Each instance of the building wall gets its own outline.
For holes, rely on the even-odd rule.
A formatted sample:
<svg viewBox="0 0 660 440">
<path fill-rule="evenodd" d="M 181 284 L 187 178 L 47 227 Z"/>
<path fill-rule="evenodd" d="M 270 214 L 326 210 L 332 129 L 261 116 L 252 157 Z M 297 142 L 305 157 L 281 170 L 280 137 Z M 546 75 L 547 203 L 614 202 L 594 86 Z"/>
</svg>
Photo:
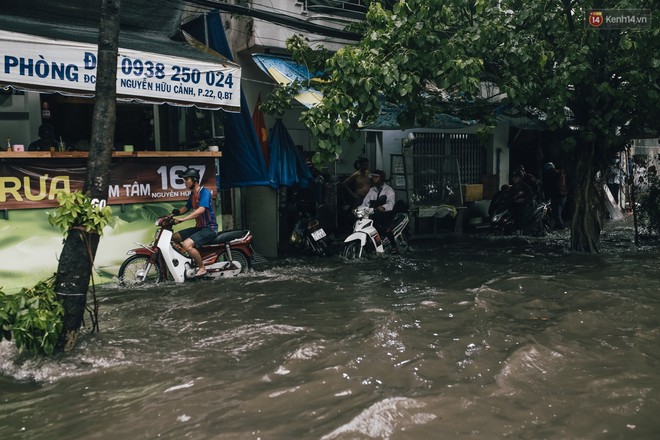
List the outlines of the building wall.
<svg viewBox="0 0 660 440">
<path fill-rule="evenodd" d="M 508 126 L 503 125 L 499 125 L 495 127 L 491 136 L 486 143 L 486 174 L 500 174 L 499 185 L 508 183 L 509 165 L 508 132 Z M 477 132 L 477 126 L 454 130 L 418 129 L 418 128 L 404 131 L 398 130 L 390 130 L 382 132 L 383 146 L 380 162 L 376 163 L 378 167 L 383 169 L 389 173 L 390 167 L 390 154 L 401 154 L 403 142 L 408 139 L 409 133 L 465 133 L 472 134 Z M 499 153 L 499 171 L 497 157 Z"/>
<path fill-rule="evenodd" d="M 6 148 L 6 140 L 8 136 L 11 140 L 11 144 L 23 144 L 26 151 L 31 142 L 37 139 L 38 128 L 41 123 L 41 117 L 39 103 L 39 94 L 32 92 L 21 92 L 21 94 L 12 94 L 0 95 L 0 133 L 3 150 Z"/>
<path fill-rule="evenodd" d="M 505 184 L 509 184 L 509 176 L 510 172 L 509 167 L 510 160 L 509 139 L 509 126 L 501 124 L 494 127 L 492 138 L 492 144 L 489 146 L 487 156 L 487 167 L 490 172 L 498 176 L 497 183 L 498 188 Z"/>
<path fill-rule="evenodd" d="M 295 34 L 301 34 L 308 39 L 311 46 L 315 48 L 321 45 L 331 51 L 337 51 L 346 43 L 343 41 L 299 30 L 292 29 L 255 18 L 253 25 L 253 46 L 286 51 L 286 40 Z M 252 8 L 272 11 L 278 14 L 287 15 L 316 24 L 338 29 L 344 28 L 351 20 L 345 19 L 337 22 L 337 17 L 332 17 L 322 14 L 317 14 L 304 10 L 303 2 L 289 1 L 272 2 L 271 0 L 252 0 L 250 4 Z"/>
</svg>

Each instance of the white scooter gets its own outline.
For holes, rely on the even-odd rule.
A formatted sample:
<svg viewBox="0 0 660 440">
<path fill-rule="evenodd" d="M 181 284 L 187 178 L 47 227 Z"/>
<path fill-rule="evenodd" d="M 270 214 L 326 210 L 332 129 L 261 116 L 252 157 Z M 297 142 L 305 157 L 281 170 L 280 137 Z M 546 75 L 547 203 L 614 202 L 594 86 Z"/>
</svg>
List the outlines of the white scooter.
<svg viewBox="0 0 660 440">
<path fill-rule="evenodd" d="M 381 237 L 375 226 L 370 216 L 374 213 L 374 209 L 369 207 L 358 207 L 353 212 L 357 219 L 354 225 L 353 232 L 345 239 L 342 256 L 349 259 L 355 259 L 360 258 L 368 252 L 374 251 L 377 254 L 383 254 L 389 251 L 392 246 L 387 236 Z M 409 248 L 409 242 L 406 233 L 406 228 L 409 222 L 409 218 L 407 214 L 403 213 L 397 213 L 393 218 L 391 225 L 389 227 L 396 242 L 397 247 L 400 252 L 406 252 Z"/>
</svg>

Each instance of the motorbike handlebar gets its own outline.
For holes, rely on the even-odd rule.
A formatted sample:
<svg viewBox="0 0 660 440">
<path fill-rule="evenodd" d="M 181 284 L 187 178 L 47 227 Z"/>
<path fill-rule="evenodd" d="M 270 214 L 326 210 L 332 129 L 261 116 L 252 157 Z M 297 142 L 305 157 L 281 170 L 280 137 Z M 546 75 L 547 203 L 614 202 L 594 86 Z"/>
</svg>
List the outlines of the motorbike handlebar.
<svg viewBox="0 0 660 440">
<path fill-rule="evenodd" d="M 356 217 L 361 218 L 367 217 L 373 214 L 374 210 L 373 208 L 367 207 L 358 207 L 353 210 L 353 213 Z"/>
<path fill-rule="evenodd" d="M 156 224 L 157 226 L 170 227 L 174 225 L 175 224 L 174 219 L 174 215 L 172 214 L 166 214 L 168 215 L 162 217 L 157 220 Z"/>
</svg>

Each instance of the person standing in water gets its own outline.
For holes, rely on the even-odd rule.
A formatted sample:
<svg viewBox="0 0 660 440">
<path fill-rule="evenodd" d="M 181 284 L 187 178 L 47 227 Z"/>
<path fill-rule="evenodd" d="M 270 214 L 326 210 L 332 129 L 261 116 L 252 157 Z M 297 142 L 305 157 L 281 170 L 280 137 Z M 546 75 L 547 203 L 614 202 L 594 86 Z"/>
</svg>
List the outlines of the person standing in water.
<svg viewBox="0 0 660 440">
<path fill-rule="evenodd" d="M 351 208 L 358 207 L 371 188 L 371 182 L 368 159 L 364 158 L 359 158 L 356 162 L 357 170 L 343 181 L 343 185 L 351 197 L 352 199 L 351 204 Z"/>
</svg>

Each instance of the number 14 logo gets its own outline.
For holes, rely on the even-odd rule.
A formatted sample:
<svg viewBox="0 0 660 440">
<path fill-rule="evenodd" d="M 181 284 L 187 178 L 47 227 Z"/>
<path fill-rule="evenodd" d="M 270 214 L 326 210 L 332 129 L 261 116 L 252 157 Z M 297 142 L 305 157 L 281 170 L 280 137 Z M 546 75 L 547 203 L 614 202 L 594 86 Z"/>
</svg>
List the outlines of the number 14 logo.
<svg viewBox="0 0 660 440">
<path fill-rule="evenodd" d="M 604 22 L 603 12 L 601 11 L 591 11 L 589 15 L 589 24 L 593 27 L 600 27 Z"/>
</svg>

